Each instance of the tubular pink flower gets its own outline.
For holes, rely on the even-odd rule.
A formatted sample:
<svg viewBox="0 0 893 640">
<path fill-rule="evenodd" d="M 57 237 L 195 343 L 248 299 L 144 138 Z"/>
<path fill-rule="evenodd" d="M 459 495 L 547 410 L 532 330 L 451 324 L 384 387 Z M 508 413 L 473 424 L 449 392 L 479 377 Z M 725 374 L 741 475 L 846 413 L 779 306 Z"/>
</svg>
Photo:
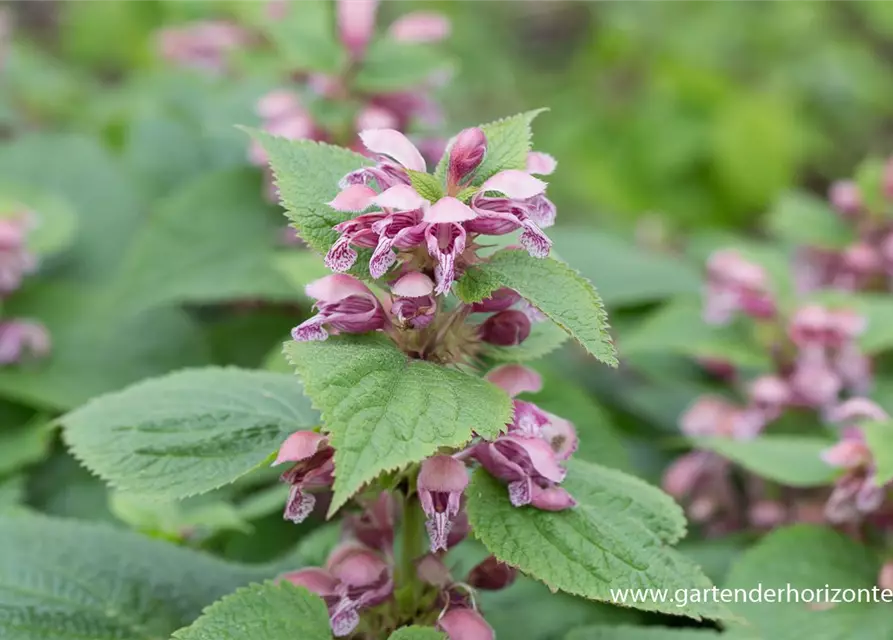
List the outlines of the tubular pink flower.
<svg viewBox="0 0 893 640">
<path fill-rule="evenodd" d="M 862 209 L 863 204 L 860 190 L 857 184 L 851 181 L 837 181 L 831 184 L 829 191 L 829 199 L 832 205 L 837 211 L 846 216 L 853 216 L 859 214 Z"/>
<path fill-rule="evenodd" d="M 683 434 L 692 437 L 712 436 L 717 435 L 733 437 L 735 431 L 734 427 L 740 413 L 740 409 L 720 396 L 706 395 L 697 398 L 680 418 L 680 428 Z"/>
<path fill-rule="evenodd" d="M 541 152 L 529 152 L 527 158 L 526 171 L 531 174 L 546 175 L 550 175 L 557 169 L 557 160 L 551 155 Z"/>
<path fill-rule="evenodd" d="M 249 43 L 249 35 L 241 26 L 221 21 L 200 21 L 176 27 L 167 27 L 158 32 L 157 49 L 164 59 L 184 67 L 214 73 L 225 71 L 227 54 Z"/>
<path fill-rule="evenodd" d="M 32 320 L 19 319 L 15 320 L 7 320 L 0 322 L 0 365 L 6 365 L 18 363 L 29 356 L 40 358 L 49 354 L 51 349 L 51 340 L 46 328 L 40 323 Z"/>
<path fill-rule="evenodd" d="M 448 610 L 438 621 L 437 628 L 446 633 L 449 640 L 494 640 L 495 632 L 479 613 L 472 608 L 456 607 Z"/>
<path fill-rule="evenodd" d="M 893 591 L 893 560 L 888 560 L 883 565 L 878 576 L 877 584 L 881 589 L 885 589 Z"/>
<path fill-rule="evenodd" d="M 349 533 L 364 545 L 372 549 L 376 549 L 386 554 L 393 553 L 394 527 L 397 509 L 397 504 L 393 496 L 387 492 L 382 492 L 376 499 L 366 504 L 364 510 L 358 514 L 349 514 L 345 516 L 345 531 Z"/>
<path fill-rule="evenodd" d="M 316 502 L 315 496 L 306 491 L 315 488 L 322 488 L 330 486 L 334 479 L 334 449 L 328 445 L 328 437 L 311 431 L 300 431 L 289 436 L 280 448 L 274 466 L 287 462 L 295 462 L 294 466 L 282 474 L 281 480 L 292 486 L 284 513 L 284 518 L 296 523 L 302 522 L 311 512 Z"/>
<path fill-rule="evenodd" d="M 427 169 L 425 161 L 420 152 L 405 135 L 393 129 L 374 129 L 361 131 L 359 135 L 364 145 L 370 152 L 390 158 L 406 168 L 416 171 L 425 172 Z"/>
<path fill-rule="evenodd" d="M 36 271 L 38 264 L 37 257 L 26 247 L 28 233 L 34 224 L 34 214 L 30 212 L 21 212 L 10 216 L 0 219 L 0 296 L 7 295 L 15 291 L 20 287 L 25 276 Z"/>
<path fill-rule="evenodd" d="M 703 315 L 706 323 L 720 325 L 728 323 L 736 312 L 741 312 L 755 318 L 769 318 L 774 316 L 776 312 L 775 302 L 768 289 L 768 278 L 762 267 L 746 260 L 736 250 L 721 250 L 713 253 L 707 261 L 707 283 L 705 289 L 704 310 Z"/>
<path fill-rule="evenodd" d="M 433 295 L 434 283 L 428 276 L 419 272 L 411 272 L 402 277 L 392 285 L 391 290 L 394 297 L 391 307 L 391 312 L 401 324 L 416 329 L 421 329 L 429 325 L 433 319 L 436 312 L 436 303 Z"/>
<path fill-rule="evenodd" d="M 872 401 L 866 398 L 852 398 L 845 401 L 830 411 L 827 417 L 831 422 L 842 423 L 857 423 L 863 420 L 883 421 L 889 418 L 888 414 L 878 405 Z"/>
<path fill-rule="evenodd" d="M 279 579 L 287 581 L 297 586 L 301 586 L 322 597 L 330 596 L 334 594 L 338 584 L 338 580 L 332 576 L 329 572 L 323 569 L 315 567 L 311 567 L 282 575 Z"/>
<path fill-rule="evenodd" d="M 546 412 L 549 421 L 543 425 L 540 430 L 540 434 L 543 439 L 549 443 L 558 460 L 563 461 L 567 460 L 578 449 L 579 441 L 576 429 L 571 422 L 553 414 Z"/>
<path fill-rule="evenodd" d="M 391 568 L 379 554 L 358 544 L 348 542 L 335 549 L 328 559 L 326 568 L 339 582 L 333 595 L 325 599 L 328 606 L 333 636 L 342 637 L 352 634 L 359 622 L 359 611 L 385 602 L 393 593 L 393 582 Z"/>
<path fill-rule="evenodd" d="M 388 30 L 388 35 L 396 41 L 415 44 L 420 43 L 433 43 L 438 42 L 449 37 L 451 30 L 451 24 L 448 18 L 439 13 L 433 12 L 418 11 L 404 15 L 392 23 Z"/>
<path fill-rule="evenodd" d="M 364 107 L 358 114 L 355 121 L 355 126 L 358 131 L 377 129 L 397 129 L 400 125 L 399 117 L 392 110 L 372 104 Z"/>
<path fill-rule="evenodd" d="M 330 207 L 339 211 L 359 213 L 369 208 L 373 204 L 377 204 L 378 194 L 368 186 L 360 184 L 348 186 L 337 195 L 333 200 L 328 203 Z"/>
<path fill-rule="evenodd" d="M 416 561 L 416 576 L 424 583 L 444 590 L 454 582 L 449 570 L 440 558 L 432 553 L 428 553 Z"/>
<path fill-rule="evenodd" d="M 367 47 L 373 36 L 378 5 L 378 0 L 337 0 L 337 19 L 340 38 L 354 60 L 361 60 L 365 54 Z"/>
<path fill-rule="evenodd" d="M 461 496 L 468 484 L 468 474 L 464 464 L 451 456 L 437 455 L 425 460 L 422 464 L 417 483 L 419 499 L 427 520 L 426 526 L 429 534 L 432 553 L 441 549 L 446 550 L 448 536 L 452 527 L 452 521 L 459 513 Z"/>
<path fill-rule="evenodd" d="M 411 211 L 425 208 L 429 202 L 419 195 L 410 185 L 400 184 L 391 187 L 387 189 L 373 198 L 373 203 L 383 208 L 387 208 L 404 211 Z"/>
<path fill-rule="evenodd" d="M 306 290 L 308 296 L 316 299 L 317 314 L 292 330 L 292 338 L 297 341 L 325 340 L 328 336 L 325 326 L 337 331 L 352 333 L 364 333 L 381 329 L 388 325 L 388 319 L 380 302 L 366 286 L 352 276 L 333 274 L 309 284 Z"/>
<path fill-rule="evenodd" d="M 838 443 L 822 452 L 821 456 L 824 461 L 831 466 L 847 469 L 855 469 L 867 466 L 871 464 L 872 458 L 871 452 L 861 437 L 846 437 Z"/>
<path fill-rule="evenodd" d="M 523 393 L 536 393 L 542 390 L 543 383 L 540 374 L 533 370 L 518 364 L 506 364 L 491 370 L 486 376 L 487 380 L 504 390 L 511 398 Z"/>
</svg>

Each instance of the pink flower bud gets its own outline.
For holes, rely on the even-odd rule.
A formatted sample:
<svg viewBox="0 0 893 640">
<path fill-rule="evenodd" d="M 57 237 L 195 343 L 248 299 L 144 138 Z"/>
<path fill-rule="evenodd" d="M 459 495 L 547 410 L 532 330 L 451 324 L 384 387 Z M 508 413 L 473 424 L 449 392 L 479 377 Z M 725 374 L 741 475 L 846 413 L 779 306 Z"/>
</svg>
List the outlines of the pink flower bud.
<svg viewBox="0 0 893 640">
<path fill-rule="evenodd" d="M 392 495 L 383 491 L 376 499 L 368 504 L 360 514 L 348 514 L 345 518 L 345 530 L 367 547 L 389 553 L 393 547 L 395 515 L 397 510 L 397 505 Z"/>
<path fill-rule="evenodd" d="M 350 53 L 353 60 L 360 60 L 365 55 L 366 49 L 373 35 L 378 4 L 378 0 L 337 0 L 337 15 L 339 31 L 341 40 Z"/>
<path fill-rule="evenodd" d="M 695 452 L 683 455 L 670 464 L 665 471 L 661 485 L 665 492 L 677 499 L 685 498 L 690 496 L 701 479 L 705 477 L 705 473 L 707 469 L 707 452 Z"/>
<path fill-rule="evenodd" d="M 880 270 L 881 264 L 881 255 L 873 246 L 865 242 L 858 242 L 844 249 L 842 257 L 845 268 L 859 275 L 865 276 L 869 276 Z"/>
<path fill-rule="evenodd" d="M 538 509 L 546 511 L 561 511 L 575 507 L 577 504 L 576 500 L 561 486 L 555 485 L 543 487 L 535 483 L 530 483 L 530 505 Z"/>
<path fill-rule="evenodd" d="M 329 596 L 335 593 L 338 584 L 338 580 L 332 576 L 329 572 L 321 568 L 311 567 L 288 573 L 281 576 L 279 580 L 285 580 L 297 586 L 301 586 L 322 597 Z"/>
<path fill-rule="evenodd" d="M 485 590 L 500 590 L 513 584 L 517 576 L 517 568 L 500 561 L 494 556 L 490 555 L 472 569 L 466 580 L 469 585 L 475 588 Z"/>
<path fill-rule="evenodd" d="M 750 506 L 749 513 L 750 520 L 753 526 L 759 529 L 767 530 L 775 528 L 782 525 L 786 522 L 788 517 L 787 510 L 783 504 L 777 501 L 769 500 L 761 500 Z"/>
<path fill-rule="evenodd" d="M 448 178 L 448 184 L 454 186 L 463 184 L 479 166 L 483 160 L 487 149 L 487 138 L 480 128 L 475 127 L 463 130 L 456 137 L 449 149 Z"/>
<path fill-rule="evenodd" d="M 388 31 L 389 35 L 395 40 L 406 43 L 432 43 L 440 41 L 448 37 L 451 30 L 451 24 L 448 18 L 439 13 L 419 11 L 407 14 L 393 22 Z"/>
<path fill-rule="evenodd" d="M 396 296 L 391 305 L 391 312 L 402 325 L 415 329 L 422 329 L 429 325 L 436 314 L 436 302 L 433 294 L 435 286 L 434 282 L 425 274 L 418 272 L 412 272 L 403 276 L 391 286 L 392 295 Z"/>
<path fill-rule="evenodd" d="M 857 423 L 863 420 L 867 420 L 880 421 L 888 419 L 888 414 L 878 405 L 872 401 L 866 398 L 852 398 L 845 401 L 828 412 L 828 419 L 833 422 L 840 423 Z"/>
<path fill-rule="evenodd" d="M 823 451 L 821 455 L 822 459 L 829 465 L 846 469 L 855 469 L 869 465 L 872 459 L 872 455 L 870 450 L 861 438 L 845 438 L 833 446 Z"/>
<path fill-rule="evenodd" d="M 51 340 L 49 334 L 43 325 L 34 321 L 21 319 L 0 322 L 0 365 L 5 365 L 17 363 L 28 357 L 34 357 L 38 358 L 47 356 L 51 349 Z"/>
<path fill-rule="evenodd" d="M 339 581 L 351 587 L 364 587 L 375 584 L 385 572 L 389 569 L 387 564 L 379 554 L 357 543 L 347 542 L 334 549 L 327 562 L 327 570 Z"/>
<path fill-rule="evenodd" d="M 837 399 L 843 386 L 840 376 L 825 363 L 820 361 L 813 363 L 808 360 L 798 363 L 794 372 L 789 379 L 790 386 L 799 404 L 816 408 L 823 408 L 831 406 Z"/>
<path fill-rule="evenodd" d="M 452 608 L 440 618 L 437 624 L 437 628 L 446 633 L 449 640 L 494 640 L 495 634 L 493 630 L 480 614 L 472 608 Z"/>
<path fill-rule="evenodd" d="M 793 342 L 799 346 L 804 347 L 816 344 L 824 345 L 829 334 L 832 330 L 833 322 L 832 314 L 825 308 L 817 305 L 811 305 L 799 308 L 789 323 L 788 332 Z"/>
<path fill-rule="evenodd" d="M 862 197 L 858 186 L 853 181 L 837 181 L 831 184 L 829 191 L 829 199 L 833 207 L 842 214 L 848 216 L 853 216 L 858 214 L 862 208 Z"/>
<path fill-rule="evenodd" d="M 530 335 L 531 327 L 530 319 L 523 312 L 514 310 L 507 310 L 498 313 L 487 319 L 479 328 L 479 335 L 484 342 L 500 346 L 514 346 L 522 343 Z"/>
<path fill-rule="evenodd" d="M 734 423 L 737 419 L 740 409 L 723 398 L 717 396 L 707 395 L 696 399 L 680 418 L 680 429 L 686 435 L 693 437 L 720 435 L 732 436 L 734 432 Z"/>
<path fill-rule="evenodd" d="M 500 288 L 493 292 L 491 296 L 479 302 L 473 303 L 472 307 L 472 311 L 476 313 L 495 312 L 502 311 L 508 309 L 521 299 L 520 295 L 512 289 L 504 288 Z"/>
<path fill-rule="evenodd" d="M 452 525 L 452 521 L 459 513 L 461 496 L 468 484 L 468 473 L 463 463 L 448 455 L 437 455 L 425 460 L 422 464 L 417 483 L 418 493 L 422 508 L 427 518 L 426 526 L 429 534 L 432 552 L 447 548 L 447 539 Z"/>
</svg>

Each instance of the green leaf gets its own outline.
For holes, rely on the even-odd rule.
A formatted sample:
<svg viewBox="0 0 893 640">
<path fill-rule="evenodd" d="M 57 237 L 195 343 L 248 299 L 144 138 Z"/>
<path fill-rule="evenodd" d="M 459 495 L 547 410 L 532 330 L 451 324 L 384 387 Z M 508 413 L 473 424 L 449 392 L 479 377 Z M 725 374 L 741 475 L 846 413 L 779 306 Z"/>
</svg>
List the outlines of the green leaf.
<svg viewBox="0 0 893 640">
<path fill-rule="evenodd" d="M 65 428 L 65 438 L 75 456 L 95 473 L 120 490 L 163 500 L 182 498 L 203 493 L 231 482 L 263 463 L 292 432 L 318 426 L 318 417 L 293 376 L 229 368 L 207 368 L 182 371 L 142 382 L 118 392 L 99 397 L 60 419 Z"/>
<path fill-rule="evenodd" d="M 598 283 L 599 293 L 608 307 L 616 307 L 641 304 L 681 295 L 699 295 L 702 284 L 702 277 L 698 269 L 684 259 L 649 251 L 635 246 L 618 236 L 581 227 L 559 227 L 548 230 L 548 236 L 554 241 L 553 250 L 586 277 Z"/>
<path fill-rule="evenodd" d="M 494 290 L 504 287 L 513 289 L 536 306 L 553 321 L 578 341 L 591 354 L 599 360 L 612 366 L 617 366 L 616 354 L 609 335 L 607 315 L 598 294 L 592 284 L 566 264 L 551 258 L 543 259 L 533 258 L 523 251 L 511 250 L 498 252 L 488 261 L 468 270 L 454 286 L 455 294 L 466 303 L 476 302 L 488 297 Z"/>
<path fill-rule="evenodd" d="M 52 354 L 47 358 L 18 366 L 0 368 L 0 396 L 53 410 L 68 410 L 85 402 L 92 397 L 121 387 L 144 378 L 165 373 L 172 369 L 206 364 L 211 356 L 195 322 L 178 309 L 158 308 L 127 316 L 104 296 L 105 292 L 70 284 L 36 282 L 21 290 L 7 302 L 4 311 L 13 316 L 39 318 L 49 331 L 53 342 Z"/>
<path fill-rule="evenodd" d="M 240 589 L 207 608 L 199 619 L 191 625 L 174 633 L 171 640 L 312 640 L 331 640 L 332 635 L 326 606 L 322 599 L 304 588 L 285 582 L 278 584 L 268 582 L 261 585 L 252 585 Z"/>
<path fill-rule="evenodd" d="M 728 438 L 699 438 L 694 441 L 698 447 L 714 451 L 763 478 L 794 487 L 814 487 L 827 485 L 838 475 L 838 471 L 825 463 L 820 456 L 821 452 L 834 443 L 824 438 L 781 435 L 764 435 L 751 440 L 735 440 Z"/>
<path fill-rule="evenodd" d="M 354 214 L 335 211 L 328 204 L 339 192 L 338 182 L 349 172 L 373 164 L 369 159 L 346 149 L 306 140 L 292 141 L 270 135 L 261 131 L 245 129 L 267 152 L 283 206 L 288 210 L 288 216 L 301 237 L 313 250 L 324 255 L 339 236 L 332 226 L 352 218 Z M 368 276 L 368 262 L 370 251 L 359 251 L 360 256 L 351 273 Z"/>
<path fill-rule="evenodd" d="M 295 248 L 287 250 L 280 251 L 272 256 L 272 266 L 287 279 L 295 289 L 303 292 L 307 284 L 331 274 L 330 270 L 326 268 L 320 256 L 313 252 Z"/>
<path fill-rule="evenodd" d="M 472 375 L 423 361 L 408 358 L 383 336 L 331 337 L 324 343 L 287 342 L 284 351 L 304 382 L 306 393 L 321 411 L 324 427 L 331 435 L 331 443 L 335 450 L 336 477 L 330 516 L 366 483 L 376 478 L 381 472 L 400 468 L 430 456 L 440 447 L 458 447 L 470 440 L 473 431 L 484 437 L 495 437 L 511 419 L 512 406 L 508 396 L 497 387 Z"/>
<path fill-rule="evenodd" d="M 883 486 L 893 479 L 893 420 L 879 421 L 862 424 L 862 429 L 868 446 L 871 451 L 875 467 L 875 480 L 878 486 Z"/>
<path fill-rule="evenodd" d="M 0 429 L 0 476 L 16 471 L 22 467 L 42 460 L 47 454 L 52 441 L 53 425 L 43 416 L 37 416 L 34 420 L 18 426 L 5 426 Z"/>
<path fill-rule="evenodd" d="M 483 344 L 482 355 L 496 362 L 523 362 L 535 360 L 547 355 L 562 346 L 568 337 L 564 330 L 553 322 L 546 320 L 546 321 L 534 323 L 527 339 L 519 345 L 509 347 L 487 344 Z"/>
<path fill-rule="evenodd" d="M 331 3 L 320 0 L 303 0 L 300 5 L 289 6 L 284 17 L 268 17 L 262 21 L 262 27 L 275 46 L 279 56 L 291 71 L 314 71 L 337 75 L 346 60 L 346 53 L 337 38 Z"/>
<path fill-rule="evenodd" d="M 26 488 L 26 477 L 23 475 L 15 475 L 0 479 L 0 513 L 19 506 L 25 500 Z"/>
<path fill-rule="evenodd" d="M 413 625 L 414 626 L 405 627 L 398 629 L 389 636 L 388 640 L 445 640 L 445 634 L 431 627 L 424 627 Z"/>
<path fill-rule="evenodd" d="M 138 192 L 114 156 L 93 139 L 69 134 L 32 134 L 22 136 L 11 143 L 0 146 L 0 175 L 3 181 L 66 203 L 78 214 L 77 233 L 64 274 L 65 279 L 87 279 L 95 281 L 108 278 L 128 251 L 128 242 L 143 216 L 141 204 L 136 196 Z"/>
<path fill-rule="evenodd" d="M 734 612 L 747 619 L 759 636 L 768 640 L 792 638 L 809 638 L 813 640 L 886 640 L 893 636 L 893 618 L 890 614 L 890 603 L 864 601 L 866 593 L 862 592 L 863 602 L 830 603 L 824 593 L 826 586 L 839 590 L 837 599 L 842 601 L 843 589 L 868 590 L 868 597 L 877 584 L 880 563 L 876 552 L 844 535 L 824 527 L 799 525 L 772 532 L 741 556 L 732 568 L 725 587 L 731 589 L 742 589 L 755 594 L 757 588 L 764 594 L 771 589 L 777 595 L 772 602 L 764 595 L 759 602 L 748 601 L 731 604 Z M 799 601 L 803 589 L 812 589 L 811 602 Z M 857 590 L 853 595 L 854 599 L 860 595 Z M 788 600 L 788 589 L 793 593 Z"/>
<path fill-rule="evenodd" d="M 387 93 L 410 88 L 424 82 L 436 71 L 450 64 L 450 60 L 436 47 L 426 44 L 411 44 L 397 41 L 391 38 L 381 38 L 372 42 L 354 80 L 354 88 L 366 93 Z"/>
<path fill-rule="evenodd" d="M 161 534 L 166 537 L 176 539 L 187 538 L 194 543 L 222 531 L 233 531 L 250 532 L 251 528 L 237 507 L 218 496 L 209 495 L 173 501 L 149 501 L 140 495 L 115 491 L 109 497 L 109 508 L 114 515 L 132 528 L 151 534 Z M 279 507 L 285 504 L 285 496 L 279 493 Z M 275 487 L 288 490 L 286 485 Z"/>
<path fill-rule="evenodd" d="M 654 353 L 671 353 L 696 358 L 717 358 L 743 368 L 762 369 L 771 365 L 768 357 L 756 342 L 748 326 L 735 324 L 719 327 L 708 325 L 703 322 L 700 301 L 682 299 L 670 302 L 644 317 L 638 325 L 625 332 L 619 341 L 619 349 L 624 356 L 633 356 Z"/>
<path fill-rule="evenodd" d="M 421 171 L 407 170 L 411 181 L 411 185 L 416 192 L 431 203 L 435 203 L 443 197 L 443 186 L 435 177 L 430 174 Z"/>
<path fill-rule="evenodd" d="M 117 280 L 120 303 L 132 308 L 143 308 L 166 304 L 191 303 L 208 303 L 244 299 L 291 301 L 303 296 L 271 264 L 281 219 L 260 197 L 261 183 L 255 171 L 239 170 L 213 172 L 189 183 L 160 202 L 136 238 Z"/>
<path fill-rule="evenodd" d="M 855 178 L 863 204 L 867 210 L 875 214 L 884 212 L 886 207 L 886 199 L 884 195 L 883 183 L 887 158 L 869 157 L 860 163 L 856 171 Z"/>
<path fill-rule="evenodd" d="M 784 241 L 797 246 L 804 245 L 833 250 L 842 249 L 853 243 L 856 239 L 853 227 L 845 222 L 829 205 L 826 201 L 806 192 L 798 191 L 787 191 L 780 195 L 767 217 L 766 223 L 771 234 Z"/>
<path fill-rule="evenodd" d="M 723 636 L 716 631 L 708 629 L 674 628 L 664 627 L 634 627 L 591 626 L 575 629 L 565 636 L 564 640 L 722 640 Z"/>
<path fill-rule="evenodd" d="M 499 559 L 542 581 L 551 588 L 601 601 L 613 601 L 612 589 L 649 588 L 674 590 L 680 588 L 710 588 L 711 584 L 698 567 L 666 545 L 679 540 L 685 533 L 685 519 L 678 505 L 657 489 L 631 476 L 574 459 L 568 466 L 569 472 L 563 485 L 579 503 L 575 508 L 559 512 L 542 511 L 527 507 L 517 508 L 511 505 L 506 487 L 483 470 L 477 470 L 466 493 L 469 519 L 477 538 Z M 641 609 L 694 617 L 721 618 L 729 615 L 725 607 L 715 603 L 693 603 L 683 606 L 655 600 L 628 604 Z"/>
<path fill-rule="evenodd" d="M 0 518 L 0 636 L 7 640 L 160 640 L 195 619 L 204 607 L 249 581 L 271 577 L 276 572 L 269 566 L 250 567 L 232 564 L 202 553 L 181 548 L 108 526 L 30 515 Z"/>
</svg>

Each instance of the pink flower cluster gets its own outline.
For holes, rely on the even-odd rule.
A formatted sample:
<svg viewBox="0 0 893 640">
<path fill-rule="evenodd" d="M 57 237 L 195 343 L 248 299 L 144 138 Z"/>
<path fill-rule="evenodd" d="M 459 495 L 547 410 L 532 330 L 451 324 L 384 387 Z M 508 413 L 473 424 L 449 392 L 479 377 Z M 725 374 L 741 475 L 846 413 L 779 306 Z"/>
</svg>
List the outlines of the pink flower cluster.
<svg viewBox="0 0 893 640">
<path fill-rule="evenodd" d="M 302 76 L 302 86 L 277 89 L 262 97 L 257 104 L 257 112 L 262 121 L 261 127 L 271 134 L 290 139 L 306 139 L 343 144 L 362 151 L 356 132 L 377 129 L 392 129 L 406 131 L 418 124 L 429 129 L 442 124 L 442 113 L 430 93 L 443 79 L 436 76 L 412 89 L 383 93 L 371 93 L 355 90 L 352 80 L 363 64 L 374 33 L 378 0 L 337 0 L 337 22 L 339 39 L 349 54 L 349 63 L 339 75 L 328 75 L 317 72 Z M 421 11 L 404 15 L 390 26 L 384 37 L 397 42 L 409 44 L 427 44 L 439 42 L 449 36 L 451 29 L 448 19 L 438 13 Z M 302 94 L 306 90 L 315 98 L 348 105 L 358 104 L 350 132 L 331 130 L 316 120 L 304 104 Z M 437 138 L 427 138 L 420 143 L 427 157 L 436 159 L 443 152 L 444 142 Z M 267 166 L 266 154 L 257 143 L 253 143 L 249 153 L 250 160 L 259 166 Z M 275 14 L 284 15 L 289 9 L 286 2 L 273 8 Z"/>
<path fill-rule="evenodd" d="M 26 211 L 0 218 L 0 298 L 7 298 L 20 288 L 25 277 L 35 271 L 38 265 L 37 257 L 27 246 L 28 233 L 34 226 L 34 215 Z M 29 319 L 18 318 L 0 320 L 0 365 L 7 365 L 19 362 L 28 356 L 44 356 L 50 352 L 50 337 L 41 323 Z"/>
<path fill-rule="evenodd" d="M 823 288 L 830 288 L 854 291 L 879 291 L 890 290 L 893 283 L 893 225 L 890 221 L 889 211 L 876 209 L 889 209 L 893 200 L 893 158 L 883 167 L 878 187 L 879 193 L 863 193 L 862 188 L 853 181 L 843 180 L 833 183 L 829 189 L 828 200 L 839 217 L 852 231 L 855 239 L 847 246 L 838 250 L 810 246 L 800 247 L 795 270 L 797 282 L 801 290 L 806 291 Z"/>
<path fill-rule="evenodd" d="M 233 23 L 224 21 L 206 20 L 184 25 L 164 28 L 157 35 L 156 47 L 161 57 L 170 62 L 183 67 L 216 74 L 222 74 L 229 70 L 228 57 L 232 52 L 245 48 L 251 44 L 252 36 L 245 28 Z"/>
<path fill-rule="evenodd" d="M 712 371 L 722 370 L 722 379 L 740 386 L 747 401 L 742 406 L 722 397 L 710 395 L 698 398 L 680 418 L 680 430 L 690 438 L 715 437 L 748 440 L 760 434 L 789 411 L 813 411 L 817 420 L 831 423 L 851 419 L 854 408 L 866 410 L 876 419 L 882 412 L 865 399 L 844 399 L 865 394 L 872 384 L 871 361 L 860 349 L 857 340 L 866 328 L 866 319 L 849 309 L 834 309 L 814 304 L 803 304 L 789 314 L 783 313 L 763 268 L 730 249 L 713 253 L 708 262 L 708 281 L 704 298 L 705 321 L 723 325 L 739 315 L 755 320 L 767 358 L 774 368 L 743 385 L 730 365 L 716 361 L 709 363 Z M 767 484 L 755 476 L 745 475 L 742 483 L 735 483 L 732 465 L 717 453 L 696 449 L 673 462 L 664 475 L 663 489 L 686 504 L 690 519 L 705 525 L 708 532 L 720 533 L 748 528 L 761 529 L 786 522 L 821 519 L 816 508 L 816 496 L 789 490 L 782 499 L 767 493 Z M 827 520 L 840 523 L 859 509 L 874 506 L 879 494 L 867 480 L 867 463 L 863 456 L 832 493 L 825 511 Z M 854 449 L 853 439 L 847 437 L 828 459 Z M 862 456 L 868 451 L 860 444 Z"/>
</svg>

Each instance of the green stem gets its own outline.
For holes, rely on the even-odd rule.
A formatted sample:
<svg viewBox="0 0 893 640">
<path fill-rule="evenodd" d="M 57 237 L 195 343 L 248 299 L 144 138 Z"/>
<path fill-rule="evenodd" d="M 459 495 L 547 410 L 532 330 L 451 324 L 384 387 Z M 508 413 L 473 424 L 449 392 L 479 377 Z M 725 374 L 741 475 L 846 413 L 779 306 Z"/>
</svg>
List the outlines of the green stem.
<svg viewBox="0 0 893 640">
<path fill-rule="evenodd" d="M 403 540 L 400 563 L 400 573 L 402 585 L 416 584 L 416 575 L 415 562 L 423 553 L 424 535 L 423 512 L 415 496 L 408 496 L 404 503 L 403 518 Z"/>
</svg>

